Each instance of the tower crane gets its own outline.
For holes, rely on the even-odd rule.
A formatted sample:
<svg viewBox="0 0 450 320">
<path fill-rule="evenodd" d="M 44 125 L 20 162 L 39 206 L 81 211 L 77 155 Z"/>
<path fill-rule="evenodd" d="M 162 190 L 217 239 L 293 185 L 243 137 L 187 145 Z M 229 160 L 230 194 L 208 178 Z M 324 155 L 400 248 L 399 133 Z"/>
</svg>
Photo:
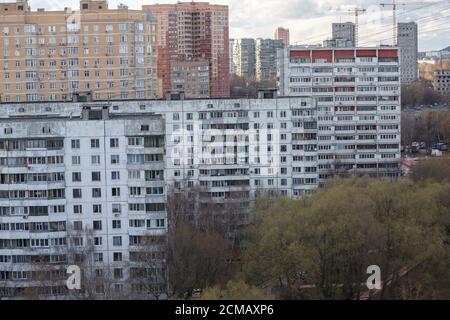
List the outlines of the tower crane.
<svg viewBox="0 0 450 320">
<path fill-rule="evenodd" d="M 443 1 L 431 2 L 419 2 L 401 3 L 397 3 L 396 0 L 392 0 L 392 3 L 380 3 L 379 5 L 382 7 L 392 7 L 393 31 L 393 46 L 397 46 L 397 10 L 399 6 L 419 5 L 430 4 L 434 4 L 442 2 Z"/>
<path fill-rule="evenodd" d="M 359 46 L 358 45 L 359 35 L 359 16 L 360 14 L 364 14 L 366 11 L 366 9 L 356 7 L 347 11 L 352 12 L 354 13 L 355 21 L 355 47 Z"/>
</svg>

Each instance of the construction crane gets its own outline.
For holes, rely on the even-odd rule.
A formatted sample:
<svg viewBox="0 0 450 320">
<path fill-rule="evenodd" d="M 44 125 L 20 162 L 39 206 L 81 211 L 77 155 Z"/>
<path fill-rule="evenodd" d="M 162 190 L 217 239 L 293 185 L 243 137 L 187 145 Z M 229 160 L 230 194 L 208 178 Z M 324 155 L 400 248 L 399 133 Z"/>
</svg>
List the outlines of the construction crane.
<svg viewBox="0 0 450 320">
<path fill-rule="evenodd" d="M 366 9 L 356 7 L 352 9 L 347 10 L 350 12 L 353 12 L 355 17 L 355 47 L 359 46 L 358 45 L 359 35 L 359 30 L 358 32 L 359 26 L 359 16 L 360 12 L 362 14 L 366 12 Z"/>
<path fill-rule="evenodd" d="M 344 13 L 342 12 L 354 14 L 355 20 L 355 45 L 354 43 L 355 47 L 358 45 L 358 37 L 359 19 L 359 15 L 365 13 L 366 11 L 366 9 L 356 7 L 354 8 L 353 8 L 346 10 L 345 9 L 337 11 L 339 13 Z"/>
<path fill-rule="evenodd" d="M 434 4 L 442 2 L 443 1 L 431 2 L 421 2 L 401 3 L 396 3 L 396 0 L 392 0 L 392 3 L 380 3 L 379 5 L 382 7 L 392 7 L 393 31 L 393 46 L 397 46 L 397 10 L 399 6 L 415 5 Z"/>
</svg>

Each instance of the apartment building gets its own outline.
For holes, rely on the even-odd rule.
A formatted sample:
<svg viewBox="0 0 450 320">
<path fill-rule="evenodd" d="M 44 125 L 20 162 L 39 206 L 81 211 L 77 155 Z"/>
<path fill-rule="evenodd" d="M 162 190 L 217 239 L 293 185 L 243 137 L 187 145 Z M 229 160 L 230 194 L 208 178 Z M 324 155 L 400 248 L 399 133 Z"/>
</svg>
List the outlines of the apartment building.
<svg viewBox="0 0 450 320">
<path fill-rule="evenodd" d="M 275 41 L 276 40 L 282 40 L 285 48 L 289 47 L 290 43 L 290 35 L 289 30 L 288 28 L 278 27 L 277 28 L 275 31 L 274 36 Z"/>
<path fill-rule="evenodd" d="M 439 69 L 434 71 L 434 80 L 433 84 L 436 91 L 440 93 L 441 95 L 445 95 L 449 96 L 450 94 L 450 69 Z"/>
<path fill-rule="evenodd" d="M 265 92 L 256 99 L 131 100 L 127 101 L 46 103 L 2 103 L 3 116 L 0 121 L 0 293 L 4 296 L 17 296 L 34 286 L 45 286 L 39 292 L 43 295 L 64 295 L 67 264 L 76 264 L 65 251 L 76 252 L 89 248 L 89 264 L 94 273 L 108 272 L 113 289 L 119 292 L 142 292 L 144 283 L 135 280 L 137 257 L 146 238 L 156 241 L 164 239 L 167 231 L 167 193 L 196 187 L 200 192 L 200 201 L 217 206 L 217 212 L 225 204 L 232 204 L 239 209 L 245 223 L 253 199 L 263 192 L 277 192 L 289 197 L 297 197 L 314 190 L 331 176 L 338 174 L 348 175 L 397 176 L 400 159 L 400 116 L 398 96 L 394 87 L 398 87 L 398 71 L 391 70 L 397 66 L 395 49 L 375 51 L 335 52 L 336 66 L 329 59 L 329 50 L 289 50 L 289 78 L 314 78 L 309 80 L 289 82 L 289 87 L 310 87 L 287 97 L 271 97 L 274 92 Z M 36 269 L 42 259 L 60 272 L 58 281 L 36 282 Z M 165 272 L 165 262 L 163 254 L 158 259 L 160 274 Z M 361 76 L 352 75 L 350 68 L 361 68 Z M 335 85 L 311 85 L 315 82 L 331 82 Z M 102 295 L 103 286 L 94 286 L 97 294 Z M 163 292 L 163 280 L 154 284 Z"/>
<path fill-rule="evenodd" d="M 397 176 L 400 156 L 400 78 L 398 49 L 394 48 L 354 48 L 350 49 L 314 48 L 305 48 L 299 47 L 284 50 L 279 57 L 279 94 L 286 96 L 307 96 L 314 100 L 316 125 L 314 139 L 317 149 L 319 182 L 323 182 L 332 173 L 356 173 L 363 172 L 375 175 L 388 176 Z"/>
<path fill-rule="evenodd" d="M 255 40 L 251 38 L 243 38 L 241 39 L 237 39 L 234 41 L 233 54 L 233 60 L 235 67 L 235 73 L 236 75 L 250 79 L 255 77 L 255 58 L 256 60 L 255 51 Z"/>
<path fill-rule="evenodd" d="M 210 71 L 209 67 L 210 65 L 208 60 L 196 59 L 195 60 L 181 61 L 173 61 L 171 65 L 172 70 L 171 77 L 171 87 L 175 90 L 184 92 L 185 96 L 193 98 L 208 98 L 210 93 Z"/>
<path fill-rule="evenodd" d="M 400 55 L 401 83 L 411 83 L 417 81 L 419 76 L 418 67 L 418 28 L 417 23 L 413 22 L 406 23 L 398 23 L 397 30 L 397 44 L 399 49 Z"/>
<path fill-rule="evenodd" d="M 183 61 L 195 59 L 203 59 L 209 61 L 209 97 L 226 97 L 230 95 L 229 84 L 229 38 L 228 15 L 228 5 L 212 5 L 206 2 L 195 2 L 178 2 L 174 4 L 164 4 L 144 5 L 143 10 L 151 14 L 156 20 L 156 31 L 157 73 L 158 85 L 160 89 L 159 96 L 164 96 L 167 91 L 173 90 L 171 75 L 172 64 L 177 61 Z M 203 96 L 201 92 L 199 83 L 196 94 Z M 187 97 L 195 97 L 188 94 Z"/>
<path fill-rule="evenodd" d="M 355 47 L 356 41 L 356 29 L 355 24 L 350 22 L 344 23 L 332 23 L 332 38 L 327 40 L 323 41 L 323 47 L 349 48 Z"/>
<path fill-rule="evenodd" d="M 276 78 L 277 72 L 277 50 L 285 47 L 282 40 L 265 39 L 257 38 L 255 46 L 255 67 L 256 79 L 259 81 L 272 81 Z"/>
<path fill-rule="evenodd" d="M 235 70 L 236 68 L 234 62 L 234 53 L 233 55 L 234 45 L 235 39 L 229 39 L 229 51 L 230 75 L 231 75 L 235 74 Z"/>
<path fill-rule="evenodd" d="M 164 164 L 164 121 L 160 116 L 151 114 L 117 115 L 111 116 L 104 105 L 36 104 L 32 105 L 1 106 L 7 115 L 0 123 L 0 297 L 49 297 L 68 296 L 66 266 L 71 265 L 80 265 L 83 277 L 93 276 L 87 280 L 83 280 L 83 286 L 93 285 L 93 293 L 100 296 L 112 291 L 119 295 L 125 291 L 130 298 L 132 292 L 140 292 L 142 284 L 133 277 L 138 261 L 136 257 L 142 241 L 150 239 L 156 243 L 164 240 L 167 229 L 165 205 Z M 165 272 L 164 254 L 155 244 L 155 254 L 162 254 L 153 267 Z M 163 295 L 166 291 L 164 281 L 155 281 L 154 285 Z M 108 278 L 108 286 L 103 282 Z"/>
<path fill-rule="evenodd" d="M 337 40 L 344 40 L 344 43 L 346 43 L 346 46 L 351 47 L 355 46 L 356 40 L 356 27 L 354 23 L 350 22 L 347 22 L 343 23 L 333 23 L 332 26 L 332 39 L 337 41 L 338 44 L 340 42 Z"/>
<path fill-rule="evenodd" d="M 122 4 L 116 9 L 109 9 L 107 0 L 81 0 L 79 10 L 66 9 L 62 11 L 47 11 L 43 8 L 33 12 L 27 0 L 18 0 L 14 2 L 0 3 L 0 24 L 2 35 L 0 42 L 0 51 L 2 56 L 0 72 L 0 102 L 71 101 L 74 93 L 89 93 L 94 100 L 131 99 L 153 99 L 159 96 L 156 79 L 155 53 L 153 47 L 155 36 L 155 23 L 151 16 L 141 10 L 131 10 Z"/>
</svg>

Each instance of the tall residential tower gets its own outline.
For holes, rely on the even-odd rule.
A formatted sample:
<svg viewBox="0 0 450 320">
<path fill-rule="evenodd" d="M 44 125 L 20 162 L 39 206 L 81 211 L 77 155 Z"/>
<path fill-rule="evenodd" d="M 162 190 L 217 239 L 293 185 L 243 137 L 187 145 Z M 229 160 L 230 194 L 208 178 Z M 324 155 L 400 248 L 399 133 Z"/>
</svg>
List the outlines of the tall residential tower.
<svg viewBox="0 0 450 320">
<path fill-rule="evenodd" d="M 186 97 L 229 97 L 229 76 L 230 72 L 229 47 L 228 5 L 213 5 L 206 2 L 179 2 L 175 4 L 164 4 L 144 5 L 143 9 L 156 19 L 157 77 L 161 95 L 165 95 L 167 91 L 176 90 L 185 92 Z M 196 73 L 195 81 L 187 85 L 186 80 L 180 79 L 174 81 L 173 74 L 180 71 Z"/>
<path fill-rule="evenodd" d="M 290 44 L 290 37 L 289 30 L 288 28 L 278 27 L 275 31 L 274 35 L 274 39 L 277 40 L 282 40 L 285 48 L 289 46 Z"/>
<path fill-rule="evenodd" d="M 235 67 L 235 73 L 239 76 L 249 78 L 255 78 L 255 40 L 251 38 L 244 38 L 242 39 L 236 39 L 234 43 L 233 52 L 233 60 Z"/>
<path fill-rule="evenodd" d="M 403 83 L 410 83 L 414 82 L 418 80 L 418 25 L 414 22 L 410 22 L 408 23 L 398 23 L 397 38 L 398 47 L 400 52 L 400 59 L 401 81 Z"/>
<path fill-rule="evenodd" d="M 157 97 L 155 61 L 153 45 L 155 26 L 152 17 L 140 10 L 131 10 L 122 5 L 115 9 L 109 9 L 107 0 L 81 0 L 79 12 L 68 8 L 62 11 L 48 11 L 41 9 L 32 12 L 27 0 L 20 0 L 16 2 L 0 3 L 0 24 L 2 35 L 0 42 L 1 61 L 0 76 L 0 102 L 71 101 L 73 93 L 89 93 L 94 100 L 131 99 L 149 99 Z"/>
</svg>

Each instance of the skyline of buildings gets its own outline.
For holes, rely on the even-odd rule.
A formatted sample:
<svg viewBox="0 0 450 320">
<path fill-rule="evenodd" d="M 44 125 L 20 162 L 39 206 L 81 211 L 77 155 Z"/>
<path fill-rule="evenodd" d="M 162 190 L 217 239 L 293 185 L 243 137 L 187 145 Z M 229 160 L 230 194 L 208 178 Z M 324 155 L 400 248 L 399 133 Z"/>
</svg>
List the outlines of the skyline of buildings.
<svg viewBox="0 0 450 320">
<path fill-rule="evenodd" d="M 212 204 L 213 212 L 232 202 L 246 222 L 253 199 L 266 192 L 297 198 L 312 192 L 335 176 L 399 177 L 401 153 L 401 82 L 413 82 L 417 69 L 417 24 L 399 24 L 398 47 L 355 47 L 355 23 L 333 23 L 332 39 L 323 41 L 323 46 L 289 46 L 289 29 L 277 28 L 273 39 L 259 38 L 229 39 L 228 6 L 197 2 L 143 5 L 142 10 L 130 10 L 125 6 L 109 10 L 107 0 L 81 0 L 79 15 L 68 9 L 61 11 L 30 11 L 27 0 L 0 4 L 2 61 L 0 99 L 3 115 L 0 119 L 0 296 L 13 297 L 31 290 L 48 297 L 66 294 L 64 268 L 82 255 L 89 267 L 95 294 L 106 294 L 106 287 L 97 280 L 105 276 L 116 293 L 143 294 L 149 290 L 138 276 L 148 271 L 138 258 L 149 238 L 155 277 L 150 285 L 164 298 L 167 288 L 165 243 L 168 232 L 168 194 L 198 187 L 200 203 Z M 259 90 L 257 98 L 230 98 L 230 77 L 233 73 L 246 78 L 276 83 L 276 87 Z M 435 89 L 445 94 L 449 91 L 449 73 L 435 72 Z M 42 275 L 34 268 L 42 262 L 55 277 L 51 283 L 37 281 Z"/>
</svg>

